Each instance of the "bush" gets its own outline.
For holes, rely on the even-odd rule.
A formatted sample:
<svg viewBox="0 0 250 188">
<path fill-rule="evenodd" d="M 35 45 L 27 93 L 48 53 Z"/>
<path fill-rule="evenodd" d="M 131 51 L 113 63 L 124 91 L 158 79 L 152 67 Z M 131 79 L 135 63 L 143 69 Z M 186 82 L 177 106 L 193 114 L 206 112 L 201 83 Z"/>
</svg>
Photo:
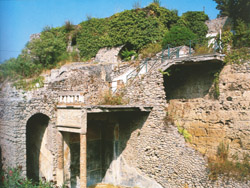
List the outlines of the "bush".
<svg viewBox="0 0 250 188">
<path fill-rule="evenodd" d="M 176 26 L 178 25 L 174 26 L 168 31 L 166 33 L 163 39 L 162 46 L 165 47 L 167 46 L 165 45 L 172 44 L 170 45 L 174 47 L 178 46 L 185 45 L 185 43 L 189 40 L 193 40 L 198 37 L 191 31 L 191 30 L 186 27 L 182 26 Z"/>
<path fill-rule="evenodd" d="M 194 48 L 194 52 L 195 51 L 193 55 L 200 55 L 212 53 L 214 52 L 214 49 L 210 47 L 206 44 L 205 45 L 203 44 L 196 44 Z"/>
<path fill-rule="evenodd" d="M 81 29 L 80 29 L 76 39 L 78 47 L 79 48 L 81 57 L 84 57 L 88 59 L 94 57 L 99 49 L 105 47 L 112 47 L 124 45 L 125 48 L 129 51 L 133 50 L 137 52 L 145 46 L 145 45 L 156 42 L 161 42 L 165 32 L 171 25 L 176 23 L 179 18 L 176 11 L 171 11 L 165 8 L 161 7 L 154 3 L 144 8 L 140 9 L 132 10 L 127 10 L 116 14 L 108 18 L 102 19 L 93 18 L 81 23 Z"/>
<path fill-rule="evenodd" d="M 0 186 L 3 188 L 51 188 L 55 187 L 55 186 L 54 182 L 47 182 L 46 183 L 45 178 L 37 183 L 35 183 L 30 180 L 23 177 L 22 178 L 21 171 L 21 166 L 17 167 L 19 168 L 10 168 L 6 171 L 8 172 L 2 171 L 1 176 Z"/>
<path fill-rule="evenodd" d="M 27 48 L 29 51 L 30 56 L 33 58 L 33 62 L 35 62 L 35 64 L 40 64 L 44 67 L 47 68 L 51 68 L 55 67 L 56 63 L 60 61 L 60 56 L 62 56 L 62 54 L 66 52 L 66 40 L 65 35 L 61 32 L 60 32 L 55 29 L 50 31 L 48 31 L 42 32 L 40 38 L 32 40 L 29 44 L 28 42 Z"/>
<path fill-rule="evenodd" d="M 127 61 L 131 60 L 132 56 L 136 56 L 137 57 L 138 56 L 137 53 L 133 50 L 130 51 L 126 49 L 121 52 L 122 60 L 123 58 L 126 62 Z"/>
<path fill-rule="evenodd" d="M 234 47 L 250 47 L 250 23 L 246 23 L 241 20 L 237 20 L 235 28 L 235 34 L 233 38 Z"/>
<path fill-rule="evenodd" d="M 142 58 L 151 57 L 152 57 L 162 50 L 161 44 L 157 43 L 149 43 L 151 44 L 147 44 L 144 48 L 139 51 L 141 52 L 139 52 Z"/>
<path fill-rule="evenodd" d="M 231 51 L 227 52 L 225 58 L 224 62 L 230 64 L 242 64 L 248 61 L 250 61 L 250 52 L 249 48 L 243 48 L 245 47 L 237 49 L 232 49 Z"/>
<path fill-rule="evenodd" d="M 205 21 L 209 19 L 207 15 L 202 11 L 189 11 L 185 13 L 180 17 L 185 21 L 185 26 L 189 28 L 192 32 L 201 38 L 205 38 L 208 30 L 207 24 L 206 26 Z"/>
</svg>

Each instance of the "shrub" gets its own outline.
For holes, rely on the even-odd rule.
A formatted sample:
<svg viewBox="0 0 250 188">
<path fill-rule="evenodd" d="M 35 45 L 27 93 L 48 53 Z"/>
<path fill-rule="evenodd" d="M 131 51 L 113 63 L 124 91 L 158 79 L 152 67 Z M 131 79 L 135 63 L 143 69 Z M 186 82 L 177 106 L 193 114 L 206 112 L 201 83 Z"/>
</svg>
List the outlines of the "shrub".
<svg viewBox="0 0 250 188">
<path fill-rule="evenodd" d="M 0 186 L 3 188 L 17 188 L 15 187 L 22 188 L 51 188 L 55 187 L 55 186 L 54 182 L 46 182 L 45 178 L 44 178 L 37 183 L 35 183 L 30 180 L 23 177 L 22 178 L 21 171 L 22 167 L 20 166 L 17 168 L 8 168 L 7 172 L 3 171 L 2 170 L 1 177 Z"/>
<path fill-rule="evenodd" d="M 71 23 L 73 22 L 71 22 L 67 20 L 66 22 L 65 20 L 65 25 L 64 25 L 66 32 L 70 32 L 70 31 L 74 30 L 74 25 Z"/>
<path fill-rule="evenodd" d="M 247 48 L 241 47 L 243 48 L 235 49 L 230 50 L 232 51 L 227 52 L 225 58 L 224 62 L 230 64 L 242 64 L 248 61 L 250 61 L 250 52 L 249 48 Z"/>
<path fill-rule="evenodd" d="M 167 31 L 163 39 L 162 46 L 165 47 L 166 47 L 167 44 L 171 44 L 174 47 L 183 45 L 187 42 L 186 41 L 195 39 L 197 37 L 191 30 L 186 27 L 182 26 L 174 26 L 168 31 Z"/>
<path fill-rule="evenodd" d="M 157 53 L 161 51 L 161 49 L 162 49 L 160 44 L 158 43 L 149 43 L 151 44 L 147 44 L 144 48 L 141 49 L 139 53 L 140 53 L 142 58 L 151 57 L 152 57 L 157 54 Z"/>
<path fill-rule="evenodd" d="M 61 60 L 60 57 L 66 50 L 66 42 L 65 35 L 62 33 L 55 30 L 51 30 L 51 31 L 42 32 L 40 38 L 32 40 L 29 44 L 28 42 L 27 49 L 31 52 L 29 52 L 31 57 L 33 57 L 33 62 L 34 60 L 35 64 L 40 64 L 44 66 L 42 67 L 49 68 L 53 68 L 56 64 L 58 62 Z"/>
<path fill-rule="evenodd" d="M 126 62 L 127 61 L 131 60 L 132 56 L 138 57 L 136 56 L 138 56 L 136 52 L 134 50 L 130 50 L 130 51 L 126 49 L 121 52 L 122 60 L 123 58 Z"/>
<path fill-rule="evenodd" d="M 194 48 L 194 52 L 195 51 L 193 55 L 200 55 L 212 53 L 214 52 L 214 49 L 210 47 L 206 44 L 205 45 L 203 44 L 196 44 Z"/>
<path fill-rule="evenodd" d="M 238 19 L 236 23 L 235 30 L 235 36 L 234 34 L 233 39 L 234 47 L 250 47 L 250 23 L 248 23 L 248 24 L 239 19 Z"/>
<path fill-rule="evenodd" d="M 205 21 L 209 19 L 207 15 L 202 11 L 189 11 L 185 13 L 180 17 L 185 21 L 185 26 L 188 28 L 195 34 L 201 38 L 205 38 L 208 30 L 207 24 L 206 26 Z"/>
</svg>

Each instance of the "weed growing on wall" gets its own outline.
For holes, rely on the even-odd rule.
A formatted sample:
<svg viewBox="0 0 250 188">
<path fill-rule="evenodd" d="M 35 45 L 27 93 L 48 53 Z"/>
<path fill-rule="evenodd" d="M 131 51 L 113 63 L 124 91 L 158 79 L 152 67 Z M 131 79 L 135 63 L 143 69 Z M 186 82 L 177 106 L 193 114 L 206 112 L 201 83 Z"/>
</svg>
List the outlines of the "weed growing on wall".
<svg viewBox="0 0 250 188">
<path fill-rule="evenodd" d="M 44 78 L 43 76 L 39 76 L 35 78 L 28 81 L 24 79 L 21 79 L 13 83 L 13 86 L 17 88 L 18 89 L 29 90 L 40 88 L 44 86 Z"/>
<path fill-rule="evenodd" d="M 183 135 L 184 138 L 186 142 L 191 142 L 191 138 L 192 136 L 186 129 L 181 127 L 178 125 L 177 126 L 178 132 L 182 135 Z"/>
<path fill-rule="evenodd" d="M 164 125 L 167 127 L 169 127 L 169 125 L 173 125 L 174 124 L 174 120 L 172 116 L 167 112 L 166 113 L 166 114 L 163 120 L 164 121 Z"/>
<path fill-rule="evenodd" d="M 233 178 L 240 181 L 245 181 L 250 180 L 250 164 L 249 160 L 250 158 L 248 155 L 244 155 L 244 157 L 243 161 L 231 161 L 228 159 L 229 155 L 229 145 L 224 143 L 225 142 L 221 142 L 218 147 L 217 150 L 216 159 L 211 159 L 211 157 L 208 161 L 208 166 L 210 171 L 209 178 L 213 180 L 217 180 L 219 176 L 223 176 L 229 178 Z"/>
<path fill-rule="evenodd" d="M 97 104 L 102 105 L 123 105 L 128 104 L 128 100 L 124 99 L 124 97 L 123 93 L 117 93 L 113 94 L 111 91 L 107 91 L 109 92 L 106 92 L 102 95 L 99 103 Z"/>
</svg>

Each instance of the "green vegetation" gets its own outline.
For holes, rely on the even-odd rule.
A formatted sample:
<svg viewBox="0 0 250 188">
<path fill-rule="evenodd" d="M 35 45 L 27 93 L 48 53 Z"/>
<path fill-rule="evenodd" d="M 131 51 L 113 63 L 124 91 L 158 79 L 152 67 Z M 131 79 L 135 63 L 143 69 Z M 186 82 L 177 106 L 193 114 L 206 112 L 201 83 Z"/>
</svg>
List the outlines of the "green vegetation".
<svg viewBox="0 0 250 188">
<path fill-rule="evenodd" d="M 240 48 L 238 49 L 233 49 L 230 51 L 226 53 L 225 59 L 225 63 L 234 64 L 242 64 L 250 60 L 250 52 L 248 48 Z"/>
<path fill-rule="evenodd" d="M 198 37 L 189 29 L 187 27 L 181 26 L 176 26 L 178 25 L 174 26 L 167 32 L 166 33 L 163 40 L 162 46 L 165 47 L 166 47 L 167 44 L 171 44 L 173 46 L 179 46 L 184 45 L 186 41 L 191 40 L 193 40 Z"/>
<path fill-rule="evenodd" d="M 9 168 L 7 172 L 3 171 L 2 171 L 0 175 L 1 175 L 0 187 L 5 188 L 51 188 L 55 187 L 55 183 L 53 182 L 46 182 L 46 180 L 44 178 L 37 183 L 35 183 L 30 180 L 23 177 L 22 178 L 21 171 L 21 167 L 17 167 L 19 168 Z"/>
<path fill-rule="evenodd" d="M 70 61 L 88 60 L 95 56 L 99 49 L 105 47 L 115 47 L 123 45 L 120 55 L 123 60 L 130 60 L 133 55 L 136 59 L 141 52 L 142 57 L 146 57 L 147 53 L 151 56 L 160 51 L 164 36 L 168 35 L 169 31 L 173 33 L 180 28 L 184 31 L 184 39 L 192 39 L 196 36 L 205 36 L 207 28 L 203 22 L 208 19 L 207 15 L 202 12 L 188 12 L 179 17 L 177 10 L 170 10 L 160 6 L 160 1 L 154 1 L 145 8 L 140 8 L 140 4 L 137 2 L 132 10 L 128 10 L 115 14 L 108 18 L 95 18 L 89 17 L 84 21 L 78 25 L 73 25 L 70 21 L 66 21 L 62 27 L 53 28 L 46 26 L 41 33 L 40 38 L 34 39 L 27 44 L 20 55 L 15 59 L 13 58 L 0 65 L 0 81 L 7 79 L 13 80 L 24 79 L 38 76 L 44 70 L 56 67 Z M 74 50 L 70 54 L 66 48 L 70 41 Z M 166 38 L 165 43 L 171 42 L 174 46 L 181 43 L 176 43 Z M 177 35 L 179 42 L 183 39 L 180 35 Z"/>
<path fill-rule="evenodd" d="M 209 19 L 207 15 L 202 11 L 188 11 L 181 16 L 182 24 L 183 25 L 190 29 L 191 31 L 199 37 L 199 39 L 205 38 L 208 30 L 208 27 L 206 26 L 205 21 Z M 179 21 L 178 23 L 180 23 Z"/>
<path fill-rule="evenodd" d="M 233 42 L 233 47 L 236 48 L 246 47 L 250 47 L 250 16 L 249 12 L 250 8 L 250 1 L 248 0 L 214 0 L 217 4 L 217 9 L 220 10 L 220 14 L 217 16 L 229 16 L 232 21 L 231 27 L 230 29 L 234 30 L 235 34 L 232 36 Z"/>
<path fill-rule="evenodd" d="M 15 81 L 13 85 L 18 89 L 22 89 L 28 91 L 26 90 L 30 90 L 43 87 L 44 85 L 44 78 L 43 76 L 39 76 L 30 80 L 21 79 L 16 81 Z"/>
<path fill-rule="evenodd" d="M 161 44 L 159 43 L 150 43 L 146 45 L 139 51 L 139 55 L 140 54 L 142 58 L 151 57 L 152 57 L 162 50 Z"/>
<path fill-rule="evenodd" d="M 184 138 L 186 142 L 191 142 L 191 138 L 192 136 L 186 129 L 179 126 L 179 125 L 177 126 L 178 132 L 182 135 L 183 135 Z"/>
<path fill-rule="evenodd" d="M 243 161 L 239 162 L 240 161 L 236 161 L 237 157 L 238 156 L 234 157 L 233 161 L 228 160 L 229 151 L 229 147 L 228 143 L 226 146 L 223 142 L 219 144 L 217 151 L 216 159 L 209 159 L 209 164 L 210 176 L 209 174 L 210 179 L 215 180 L 221 175 L 228 178 L 233 178 L 237 180 L 244 181 L 250 180 L 250 168 L 249 157 L 248 155 L 244 155 L 244 157 Z"/>
</svg>

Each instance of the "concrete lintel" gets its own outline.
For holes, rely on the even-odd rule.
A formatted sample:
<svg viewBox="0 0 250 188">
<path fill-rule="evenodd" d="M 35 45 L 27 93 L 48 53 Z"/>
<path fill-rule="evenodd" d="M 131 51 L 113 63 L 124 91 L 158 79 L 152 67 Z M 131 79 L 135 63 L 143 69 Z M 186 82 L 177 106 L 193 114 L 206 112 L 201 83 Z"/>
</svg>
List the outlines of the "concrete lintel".
<svg viewBox="0 0 250 188">
<path fill-rule="evenodd" d="M 135 106 L 119 105 L 101 105 L 99 106 L 90 106 L 86 107 L 87 113 L 99 113 L 116 112 L 133 112 L 137 111 L 144 112 L 150 112 L 152 109 L 152 107 L 140 106 Z"/>
<path fill-rule="evenodd" d="M 163 65 L 165 62 L 177 63 L 181 63 L 181 64 L 183 63 L 194 62 L 196 63 L 208 61 L 221 61 L 221 63 L 224 59 L 224 56 L 226 55 L 215 53 L 211 54 L 208 54 L 195 56 L 179 57 L 181 58 L 169 59 L 171 60 L 167 59 L 164 63 L 163 61 Z"/>
<path fill-rule="evenodd" d="M 82 132 L 82 130 L 78 128 L 79 129 L 75 128 L 61 127 L 57 126 L 57 129 L 62 132 L 68 132 L 77 133 L 81 134 Z"/>
<path fill-rule="evenodd" d="M 82 109 L 82 108 L 81 104 L 58 104 L 57 107 L 57 109 Z"/>
</svg>

